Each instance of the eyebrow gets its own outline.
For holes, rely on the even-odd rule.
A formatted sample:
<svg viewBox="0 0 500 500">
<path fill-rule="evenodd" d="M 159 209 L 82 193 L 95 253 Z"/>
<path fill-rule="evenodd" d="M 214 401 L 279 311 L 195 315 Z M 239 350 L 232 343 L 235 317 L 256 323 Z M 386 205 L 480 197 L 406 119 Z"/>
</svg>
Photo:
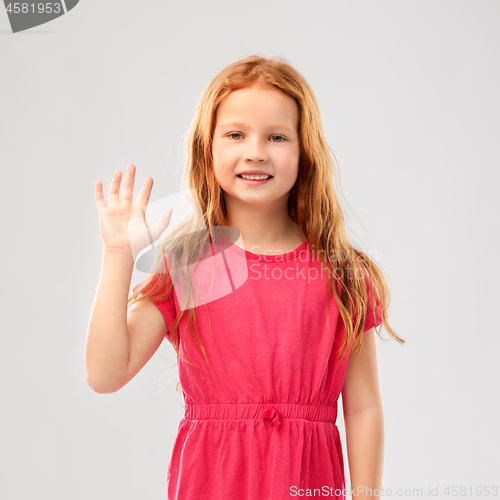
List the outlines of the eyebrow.
<svg viewBox="0 0 500 500">
<path fill-rule="evenodd" d="M 248 125 L 244 123 L 240 122 L 231 122 L 218 126 L 221 128 L 229 127 L 233 126 L 242 127 L 247 127 Z M 297 132 L 296 131 L 290 128 L 288 125 L 284 124 L 277 124 L 270 128 L 280 128 L 288 130 L 293 133 Z"/>
</svg>

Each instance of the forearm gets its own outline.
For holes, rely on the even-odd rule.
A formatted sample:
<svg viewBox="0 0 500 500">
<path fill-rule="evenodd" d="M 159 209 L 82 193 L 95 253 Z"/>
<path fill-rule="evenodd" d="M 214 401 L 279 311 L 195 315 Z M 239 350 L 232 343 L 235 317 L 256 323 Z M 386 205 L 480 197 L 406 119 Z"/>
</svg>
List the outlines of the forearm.
<svg viewBox="0 0 500 500">
<path fill-rule="evenodd" d="M 344 415 L 346 433 L 347 449 L 351 482 L 351 487 L 357 500 L 379 500 L 382 486 L 384 443 L 384 432 L 383 411 L 381 406 L 369 408 L 353 415 Z"/>
<path fill-rule="evenodd" d="M 119 253 L 112 253 L 105 250 L 103 253 L 101 273 L 88 328 L 85 352 L 85 363 L 87 382 L 95 391 L 104 393 L 113 392 L 119 389 L 128 364 L 130 344 L 127 323 L 127 302 L 133 268 L 133 257 Z"/>
</svg>

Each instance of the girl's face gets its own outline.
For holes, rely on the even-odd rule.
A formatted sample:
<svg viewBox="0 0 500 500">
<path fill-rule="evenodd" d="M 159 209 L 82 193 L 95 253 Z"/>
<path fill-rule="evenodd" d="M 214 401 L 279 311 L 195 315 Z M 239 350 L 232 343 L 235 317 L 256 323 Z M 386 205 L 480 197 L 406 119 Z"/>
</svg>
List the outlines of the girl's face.
<svg viewBox="0 0 500 500">
<path fill-rule="evenodd" d="M 230 197 L 254 205 L 274 205 L 277 201 L 286 202 L 290 190 L 297 179 L 299 163 L 299 107 L 294 99 L 278 90 L 253 86 L 232 92 L 221 101 L 216 112 L 216 121 L 212 147 L 215 176 L 224 193 L 226 200 Z M 271 175 L 270 180 L 246 180 L 240 176 L 246 172 L 254 176 Z"/>
</svg>

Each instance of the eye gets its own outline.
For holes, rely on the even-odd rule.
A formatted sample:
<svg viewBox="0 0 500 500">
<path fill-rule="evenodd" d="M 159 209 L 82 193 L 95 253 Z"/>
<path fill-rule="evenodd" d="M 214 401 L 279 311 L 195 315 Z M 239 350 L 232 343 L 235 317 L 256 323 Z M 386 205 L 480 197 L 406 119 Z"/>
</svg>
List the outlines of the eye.
<svg viewBox="0 0 500 500">
<path fill-rule="evenodd" d="M 271 137 L 276 137 L 280 139 L 282 139 L 282 141 L 281 140 L 279 141 L 271 141 L 274 142 L 283 142 L 285 139 L 284 137 L 276 135 L 275 135 Z"/>
<path fill-rule="evenodd" d="M 282 142 L 286 140 L 286 138 L 278 135 L 275 135 L 271 137 L 273 138 L 277 138 L 282 140 L 274 140 L 271 142 Z M 233 138 L 231 139 L 238 140 L 237 138 L 235 139 L 234 138 L 233 136 L 242 136 L 242 134 L 238 133 L 232 133 L 227 135 L 229 136 L 227 137 Z"/>
</svg>

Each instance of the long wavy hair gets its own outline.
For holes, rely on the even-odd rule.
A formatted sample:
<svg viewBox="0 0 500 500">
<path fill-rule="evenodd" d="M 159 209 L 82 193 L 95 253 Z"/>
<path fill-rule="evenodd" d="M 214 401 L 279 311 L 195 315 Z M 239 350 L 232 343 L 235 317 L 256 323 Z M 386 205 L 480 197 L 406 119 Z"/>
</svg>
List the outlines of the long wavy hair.
<svg viewBox="0 0 500 500">
<path fill-rule="evenodd" d="M 214 174 L 212 142 L 216 121 L 216 111 L 222 100 L 232 92 L 254 86 L 277 89 L 295 100 L 299 108 L 300 157 L 297 180 L 289 193 L 287 214 L 301 229 L 311 249 L 317 258 L 325 275 L 327 308 L 330 292 L 334 295 L 343 324 L 344 339 L 338 360 L 342 358 L 350 347 L 350 354 L 358 354 L 361 349 L 369 297 L 374 319 L 378 300 L 383 321 L 377 333 L 382 339 L 380 332 L 382 325 L 393 339 L 405 343 L 389 326 L 387 310 L 391 299 L 387 282 L 380 268 L 368 255 L 349 241 L 346 233 L 344 216 L 335 189 L 341 190 L 336 157 L 325 141 L 318 103 L 311 88 L 305 79 L 285 58 L 251 55 L 228 66 L 216 75 L 203 92 L 187 136 L 187 156 L 182 188 L 194 193 L 193 209 L 183 223 L 170 233 L 167 240 L 162 243 L 155 269 L 135 292 L 129 297 L 128 306 L 143 300 L 164 300 L 172 293 L 177 279 L 181 280 L 186 301 L 196 293 L 186 272 L 187 267 L 201 259 L 214 244 L 222 242 L 226 245 L 234 241 L 234 235 L 227 228 L 227 210 L 222 190 Z M 189 363 L 180 353 L 180 341 L 179 322 L 187 310 L 191 338 L 209 366 L 209 361 L 199 337 L 196 322 L 196 306 L 179 311 L 169 336 L 177 355 Z"/>
</svg>

